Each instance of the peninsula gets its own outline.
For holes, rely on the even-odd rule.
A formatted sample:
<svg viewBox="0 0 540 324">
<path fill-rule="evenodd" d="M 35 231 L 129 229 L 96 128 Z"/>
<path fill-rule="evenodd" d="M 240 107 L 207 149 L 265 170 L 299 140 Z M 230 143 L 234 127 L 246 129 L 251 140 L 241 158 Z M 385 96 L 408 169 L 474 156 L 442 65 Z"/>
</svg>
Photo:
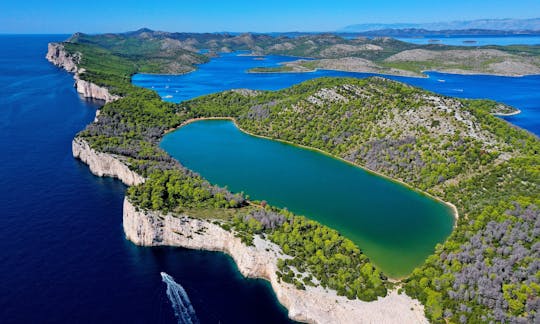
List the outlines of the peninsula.
<svg viewBox="0 0 540 324">
<path fill-rule="evenodd" d="M 113 54 L 117 57 L 109 57 L 107 69 L 114 69 L 121 59 L 129 61 L 123 69 L 115 72 L 123 74 L 138 72 L 171 74 L 186 73 L 196 68 L 196 64 L 202 63 L 221 52 L 248 51 L 253 55 L 284 55 L 304 58 L 284 65 L 280 68 L 255 68 L 256 72 L 271 72 L 310 71 L 314 69 L 330 69 L 334 70 L 410 76 L 423 76 L 422 72 L 427 70 L 461 74 L 484 74 L 514 76 L 540 74 L 540 46 L 484 46 L 480 47 L 450 46 L 438 44 L 422 45 L 411 44 L 387 37 L 361 37 L 350 39 L 331 34 L 316 34 L 294 37 L 244 33 L 240 35 L 221 34 L 173 33 L 141 29 L 137 31 L 121 34 L 89 35 L 78 33 L 73 36 L 64 44 L 72 53 L 90 51 L 92 55 L 103 58 Z M 305 57 L 313 59 L 306 62 Z"/>
<path fill-rule="evenodd" d="M 321 78 L 275 92 L 229 91 L 175 104 L 163 102 L 155 92 L 133 86 L 129 79 L 136 72 L 181 73 L 196 69 L 195 64 L 209 60 L 196 49 L 203 47 L 216 51 L 249 49 L 258 53 L 301 55 L 299 48 L 267 35 L 174 34 L 141 30 L 133 33 L 90 36 L 77 33 L 66 42 L 50 45 L 47 57 L 53 63 L 75 74 L 78 92 L 107 101 L 94 121 L 73 140 L 73 154 L 88 164 L 95 175 L 117 177 L 130 187 L 124 205 L 124 228 L 127 238 L 140 245 L 171 245 L 227 252 L 232 256 L 243 274 L 269 280 L 280 302 L 287 307 L 291 318 L 310 323 L 343 322 L 447 322 L 534 321 L 539 300 L 538 244 L 540 193 L 539 164 L 540 140 L 492 115 L 513 113 L 513 108 L 490 101 L 448 98 L 382 78 L 354 79 Z M 349 240 L 328 227 L 281 209 L 250 201 L 242 194 L 214 186 L 181 165 L 157 146 L 166 131 L 178 127 L 190 118 L 233 117 L 241 128 L 254 134 L 316 148 L 410 185 L 456 205 L 460 217 L 452 236 L 406 279 L 394 284 Z M 388 58 L 418 47 L 390 39 L 346 41 L 331 35 L 319 35 L 300 40 L 316 44 L 312 58 L 329 49 L 329 56 L 342 52 L 344 42 L 365 42 L 383 49 L 356 50 L 363 59 Z M 530 64 L 536 64 L 535 48 L 526 48 L 515 54 Z M 394 44 L 393 51 L 380 44 Z M 347 50 L 337 58 L 347 57 L 351 52 Z M 516 48 L 500 48 L 510 54 Z M 437 45 L 433 51 L 449 50 Z"/>
</svg>

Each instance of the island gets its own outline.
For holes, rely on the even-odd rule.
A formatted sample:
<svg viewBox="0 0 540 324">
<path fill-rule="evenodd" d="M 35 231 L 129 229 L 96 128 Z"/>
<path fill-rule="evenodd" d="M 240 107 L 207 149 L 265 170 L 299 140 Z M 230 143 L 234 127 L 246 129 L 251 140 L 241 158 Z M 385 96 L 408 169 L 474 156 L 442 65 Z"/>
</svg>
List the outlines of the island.
<svg viewBox="0 0 540 324">
<path fill-rule="evenodd" d="M 278 67 L 253 68 L 249 72 L 310 72 L 316 69 L 371 73 L 415 77 L 425 77 L 424 71 L 432 71 L 457 74 L 479 74 L 509 76 L 519 76 L 540 74 L 540 57 L 537 52 L 529 53 L 509 53 L 510 48 L 498 49 L 493 48 L 471 49 L 452 49 L 428 48 L 425 44 L 423 48 L 404 50 L 390 56 L 376 59 L 367 59 L 360 56 L 329 58 L 318 58 L 310 60 L 301 59 L 285 63 Z"/>
<path fill-rule="evenodd" d="M 538 138 L 494 116 L 516 112 L 513 108 L 491 101 L 450 98 L 378 77 L 365 79 L 335 78 L 314 79 L 281 91 L 227 91 L 176 104 L 164 102 L 155 92 L 133 86 L 129 80 L 134 73 L 186 73 L 208 59 L 197 48 L 241 50 L 248 48 L 258 52 L 297 55 L 297 48 L 269 35 L 167 34 L 157 37 L 153 31 L 143 30 L 132 33 L 89 36 L 77 33 L 64 43 L 50 44 L 47 58 L 53 63 L 75 74 L 77 92 L 106 101 L 93 122 L 72 141 L 73 155 L 88 164 L 94 175 L 117 177 L 130 187 L 124 202 L 124 228 L 127 239 L 144 246 L 169 245 L 226 252 L 231 255 L 244 275 L 269 280 L 279 301 L 288 309 L 290 319 L 312 323 L 404 322 L 505 322 L 537 320 L 539 284 L 540 178 L 540 142 Z M 360 248 L 333 229 L 304 217 L 213 185 L 184 167 L 159 147 L 160 140 L 167 132 L 199 118 L 232 118 L 241 129 L 250 133 L 317 149 L 406 184 L 456 206 L 459 216 L 454 232 L 445 243 L 437 246 L 431 256 L 407 278 L 391 280 L 369 261 Z M 409 59 L 403 51 L 430 51 L 390 39 L 379 39 L 374 42 L 398 44 L 402 51 L 390 54 Z M 318 47 L 342 53 L 343 46 L 334 47 L 335 35 L 308 36 L 305 41 L 330 41 L 330 45 Z"/>
</svg>

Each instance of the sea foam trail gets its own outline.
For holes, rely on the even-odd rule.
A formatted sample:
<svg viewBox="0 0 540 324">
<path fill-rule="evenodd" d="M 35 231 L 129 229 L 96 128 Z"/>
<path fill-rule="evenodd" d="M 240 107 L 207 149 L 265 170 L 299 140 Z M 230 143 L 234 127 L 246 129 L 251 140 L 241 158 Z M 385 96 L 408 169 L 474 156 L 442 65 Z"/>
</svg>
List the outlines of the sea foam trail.
<svg viewBox="0 0 540 324">
<path fill-rule="evenodd" d="M 169 299 L 171 303 L 179 324 L 198 324 L 199 322 L 194 309 L 189 299 L 187 294 L 182 286 L 176 282 L 174 280 L 172 277 L 164 272 L 161 272 L 161 276 L 163 281 L 167 286 L 166 292 Z"/>
</svg>

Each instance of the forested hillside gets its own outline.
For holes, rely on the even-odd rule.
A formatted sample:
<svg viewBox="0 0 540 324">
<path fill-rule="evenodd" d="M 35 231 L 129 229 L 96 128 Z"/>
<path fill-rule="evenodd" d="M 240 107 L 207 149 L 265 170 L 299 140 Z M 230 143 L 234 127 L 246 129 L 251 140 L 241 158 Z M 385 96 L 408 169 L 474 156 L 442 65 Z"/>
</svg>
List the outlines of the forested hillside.
<svg viewBox="0 0 540 324">
<path fill-rule="evenodd" d="M 540 200 L 540 142 L 537 138 L 491 115 L 496 112 L 509 112 L 511 108 L 490 101 L 464 100 L 441 96 L 396 82 L 378 78 L 364 80 L 327 78 L 309 81 L 277 92 L 228 91 L 177 104 L 164 103 L 154 91 L 135 88 L 128 80 L 137 71 L 159 72 L 162 65 L 143 67 L 146 60 L 124 55 L 115 45 L 93 44 L 81 40 L 80 35 L 66 46 L 80 49 L 83 76 L 108 87 L 124 97 L 103 107 L 97 121 L 79 134 L 96 150 L 114 154 L 135 170 L 149 179 L 145 184 L 130 188 L 129 197 L 139 208 L 176 212 L 188 212 L 193 216 L 219 218 L 218 223 L 241 236 L 248 245 L 254 234 L 261 233 L 280 246 L 292 259 L 280 261 L 280 277 L 302 289 L 305 285 L 318 284 L 332 288 L 349 297 L 370 300 L 385 294 L 389 285 L 387 280 L 351 242 L 334 231 L 313 221 L 267 206 L 263 211 L 240 193 L 233 194 L 211 185 L 199 176 L 184 168 L 157 146 L 166 131 L 191 118 L 204 117 L 232 117 L 245 131 L 320 149 L 428 192 L 456 205 L 460 215 L 456 229 L 446 243 L 437 247 L 435 253 L 403 283 L 403 291 L 425 303 L 428 318 L 434 322 L 538 322 L 540 266 L 538 255 L 540 227 L 538 219 Z"/>
<path fill-rule="evenodd" d="M 207 116 L 222 107 L 232 107 L 236 113 L 239 126 L 249 132 L 317 148 L 420 188 L 456 205 L 461 213 L 457 228 L 446 243 L 437 247 L 436 252 L 405 281 L 404 291 L 425 303 L 428 317 L 435 322 L 531 322 L 538 319 L 540 266 L 539 251 L 540 235 L 540 143 L 537 138 L 491 115 L 505 107 L 491 101 L 463 100 L 439 96 L 399 83 L 378 78 L 364 80 L 342 79 L 320 79 L 307 82 L 276 93 L 263 93 L 254 97 L 240 98 L 238 94 L 230 92 L 208 96 L 184 104 L 186 109 Z"/>
<path fill-rule="evenodd" d="M 79 66 L 87 70 L 80 76 L 85 80 L 109 87 L 116 94 L 126 93 L 121 84 L 125 79 L 138 72 L 176 74 L 186 73 L 196 69 L 196 65 L 207 61 L 220 53 L 243 50 L 256 55 L 274 54 L 317 59 L 313 61 L 299 61 L 281 68 L 276 71 L 303 71 L 316 68 L 403 75 L 421 75 L 424 70 L 448 71 L 458 73 L 476 73 L 514 75 L 540 73 L 540 46 L 510 46 L 464 47 L 437 45 L 416 45 L 389 38 L 369 38 L 363 37 L 348 39 L 332 34 L 316 34 L 293 37 L 246 33 L 239 35 L 212 33 L 172 33 L 142 29 L 134 32 L 118 34 L 89 35 L 78 33 L 74 35 L 64 43 L 67 50 L 74 55 L 81 56 Z M 262 68 L 253 70 L 260 72 L 276 72 L 275 68 Z"/>
</svg>

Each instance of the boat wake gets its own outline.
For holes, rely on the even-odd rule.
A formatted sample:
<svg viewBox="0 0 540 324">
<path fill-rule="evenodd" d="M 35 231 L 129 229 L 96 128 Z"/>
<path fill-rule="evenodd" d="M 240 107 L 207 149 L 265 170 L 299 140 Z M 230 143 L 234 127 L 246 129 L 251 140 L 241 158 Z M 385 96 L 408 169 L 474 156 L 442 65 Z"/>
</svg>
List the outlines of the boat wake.
<svg viewBox="0 0 540 324">
<path fill-rule="evenodd" d="M 198 324 L 199 322 L 194 309 L 189 299 L 187 294 L 182 286 L 176 282 L 174 280 L 172 277 L 164 272 L 161 272 L 162 281 L 167 285 L 166 293 L 171 303 L 179 324 Z"/>
</svg>

